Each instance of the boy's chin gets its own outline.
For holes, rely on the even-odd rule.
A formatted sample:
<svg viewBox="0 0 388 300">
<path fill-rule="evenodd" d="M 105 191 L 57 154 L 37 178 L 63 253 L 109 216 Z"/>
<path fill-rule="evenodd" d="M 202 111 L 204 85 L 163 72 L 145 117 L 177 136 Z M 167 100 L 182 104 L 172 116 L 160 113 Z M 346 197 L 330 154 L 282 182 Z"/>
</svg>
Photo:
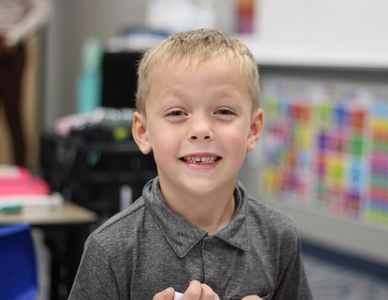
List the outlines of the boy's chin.
<svg viewBox="0 0 388 300">
<path fill-rule="evenodd" d="M 224 184 L 222 182 L 218 182 L 213 178 L 206 178 L 197 176 L 190 180 L 184 184 L 186 188 L 187 192 L 198 197 L 206 197 L 214 195 L 215 193 L 219 193 L 221 190 L 224 191 L 230 187 L 232 183 Z M 234 185 L 232 185 L 233 187 L 234 189 Z"/>
</svg>

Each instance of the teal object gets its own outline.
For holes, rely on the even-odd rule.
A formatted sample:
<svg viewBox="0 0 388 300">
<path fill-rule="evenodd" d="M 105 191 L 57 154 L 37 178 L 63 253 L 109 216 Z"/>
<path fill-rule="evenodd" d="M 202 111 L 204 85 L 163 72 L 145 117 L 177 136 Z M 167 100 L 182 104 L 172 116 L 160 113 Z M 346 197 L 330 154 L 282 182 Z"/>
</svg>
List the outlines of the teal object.
<svg viewBox="0 0 388 300">
<path fill-rule="evenodd" d="M 91 112 L 101 104 L 101 76 L 100 72 L 101 58 L 101 48 L 98 39 L 94 38 L 89 38 L 85 43 L 83 48 L 82 57 L 82 62 L 80 74 L 78 78 L 77 85 L 77 113 L 87 113 Z"/>
<path fill-rule="evenodd" d="M 0 212 L 3 213 L 20 213 L 22 209 L 22 208 L 21 204 L 15 203 L 13 204 L 8 204 L 0 205 Z"/>
<path fill-rule="evenodd" d="M 86 73 L 81 75 L 78 81 L 77 86 L 77 113 L 85 113 L 92 112 L 95 108 L 99 106 L 101 102 L 100 99 L 100 78 L 98 74 Z"/>
</svg>

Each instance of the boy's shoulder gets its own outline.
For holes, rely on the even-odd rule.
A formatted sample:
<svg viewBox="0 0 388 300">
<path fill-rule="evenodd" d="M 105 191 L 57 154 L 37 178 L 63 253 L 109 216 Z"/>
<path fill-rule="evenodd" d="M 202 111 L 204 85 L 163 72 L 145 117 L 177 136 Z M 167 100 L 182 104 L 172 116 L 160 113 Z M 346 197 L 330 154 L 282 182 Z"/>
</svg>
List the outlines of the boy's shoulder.
<svg viewBox="0 0 388 300">
<path fill-rule="evenodd" d="M 256 214 L 258 214 L 261 218 L 270 219 L 274 222 L 278 222 L 279 221 L 283 223 L 295 223 L 294 219 L 290 217 L 290 216 L 279 210 L 270 205 L 270 202 L 264 201 L 259 198 L 255 198 L 251 196 L 248 196 L 247 200 L 247 204 L 250 209 L 251 213 Z"/>
<path fill-rule="evenodd" d="M 250 197 L 248 197 L 247 202 L 247 212 L 248 224 L 251 229 L 274 238 L 278 237 L 282 239 L 287 238 L 285 239 L 298 240 L 299 238 L 299 232 L 295 220 L 288 215 L 272 207 L 269 203 Z"/>
<path fill-rule="evenodd" d="M 142 197 L 137 200 L 130 206 L 124 210 L 114 215 L 106 221 L 91 233 L 89 239 L 93 239 L 97 241 L 100 245 L 106 246 L 110 244 L 114 244 L 120 241 L 128 241 L 128 238 L 136 234 L 140 224 L 142 224 L 144 220 L 144 201 Z"/>
</svg>

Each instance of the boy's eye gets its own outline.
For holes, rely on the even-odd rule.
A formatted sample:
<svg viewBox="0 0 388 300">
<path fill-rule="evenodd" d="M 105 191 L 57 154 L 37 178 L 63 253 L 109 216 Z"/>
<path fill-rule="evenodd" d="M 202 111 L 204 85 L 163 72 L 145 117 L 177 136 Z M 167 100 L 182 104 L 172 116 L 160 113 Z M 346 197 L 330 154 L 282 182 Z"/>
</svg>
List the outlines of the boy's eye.
<svg viewBox="0 0 388 300">
<path fill-rule="evenodd" d="M 216 110 L 215 113 L 217 115 L 236 115 L 236 114 L 232 109 L 226 108 L 220 108 Z"/>
<path fill-rule="evenodd" d="M 167 117 L 183 117 L 188 115 L 182 110 L 176 109 L 174 110 L 169 111 L 164 115 Z"/>
<path fill-rule="evenodd" d="M 183 115 L 183 112 L 181 111 L 172 111 L 167 114 L 169 116 L 178 116 Z"/>
</svg>

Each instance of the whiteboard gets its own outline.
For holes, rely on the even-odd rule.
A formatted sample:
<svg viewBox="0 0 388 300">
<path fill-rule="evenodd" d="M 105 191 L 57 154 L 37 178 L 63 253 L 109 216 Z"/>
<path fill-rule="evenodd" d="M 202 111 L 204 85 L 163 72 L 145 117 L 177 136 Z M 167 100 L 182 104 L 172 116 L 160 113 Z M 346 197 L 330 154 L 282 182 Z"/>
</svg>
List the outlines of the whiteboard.
<svg viewBox="0 0 388 300">
<path fill-rule="evenodd" d="M 388 1 L 382 0 L 295 0 L 291 1 L 277 0 L 257 0 L 256 8 L 255 31 L 252 35 L 239 36 L 251 49 L 259 62 L 286 64 L 303 64 L 387 68 L 388 64 Z"/>
</svg>

